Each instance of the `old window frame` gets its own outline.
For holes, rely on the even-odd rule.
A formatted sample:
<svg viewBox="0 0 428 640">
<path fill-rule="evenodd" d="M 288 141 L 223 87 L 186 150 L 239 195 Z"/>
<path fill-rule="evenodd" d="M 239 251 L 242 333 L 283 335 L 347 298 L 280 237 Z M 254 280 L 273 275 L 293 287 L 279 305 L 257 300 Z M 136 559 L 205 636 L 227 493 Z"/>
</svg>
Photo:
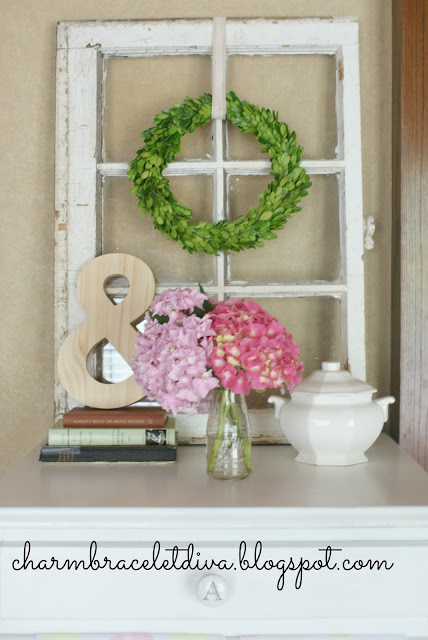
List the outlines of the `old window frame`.
<svg viewBox="0 0 428 640">
<path fill-rule="evenodd" d="M 103 89 L 107 60 L 112 57 L 175 55 L 212 55 L 213 20 L 175 20 L 168 21 L 65 22 L 58 25 L 57 50 L 56 190 L 55 357 L 65 337 L 86 319 L 75 294 L 77 276 L 83 266 L 102 251 L 101 236 L 102 215 L 100 201 L 100 185 L 104 176 L 124 176 L 127 170 L 126 163 L 103 162 L 101 145 Z M 334 18 L 330 19 L 275 19 L 228 20 L 226 24 L 227 55 L 317 54 L 334 56 L 336 63 L 336 108 L 338 143 L 336 158 L 307 161 L 303 163 L 309 174 L 338 175 L 339 197 L 341 276 L 336 282 L 303 282 L 288 284 L 251 286 L 251 295 L 320 296 L 339 298 L 341 302 L 343 365 L 348 366 L 357 377 L 365 379 L 365 351 L 363 229 L 360 117 L 358 25 L 356 18 Z M 261 175 L 269 171 L 269 161 L 220 161 L 223 140 L 221 122 L 217 120 L 214 129 L 217 152 L 214 161 L 173 162 L 164 172 L 169 175 L 211 174 L 214 178 L 215 216 L 218 220 L 224 212 L 224 183 L 229 175 Z M 230 295 L 248 295 L 248 287 L 225 283 L 226 261 L 221 256 L 217 261 L 217 285 L 206 289 L 220 298 Z M 57 379 L 55 385 L 56 416 L 61 416 L 69 407 L 70 400 Z"/>
</svg>

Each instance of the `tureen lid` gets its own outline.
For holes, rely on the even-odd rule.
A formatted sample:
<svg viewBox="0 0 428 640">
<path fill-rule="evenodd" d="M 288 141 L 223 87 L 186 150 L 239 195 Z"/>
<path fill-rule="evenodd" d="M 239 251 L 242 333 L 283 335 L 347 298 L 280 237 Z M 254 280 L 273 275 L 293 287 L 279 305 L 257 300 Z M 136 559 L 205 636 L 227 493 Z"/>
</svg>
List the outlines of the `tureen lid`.
<svg viewBox="0 0 428 640">
<path fill-rule="evenodd" d="M 364 392 L 369 392 L 373 393 L 377 390 L 367 383 L 353 377 L 348 371 L 341 369 L 339 362 L 322 362 L 322 369 L 315 371 L 310 375 L 296 387 L 294 394 L 298 393 L 313 394 L 352 394 Z"/>
</svg>

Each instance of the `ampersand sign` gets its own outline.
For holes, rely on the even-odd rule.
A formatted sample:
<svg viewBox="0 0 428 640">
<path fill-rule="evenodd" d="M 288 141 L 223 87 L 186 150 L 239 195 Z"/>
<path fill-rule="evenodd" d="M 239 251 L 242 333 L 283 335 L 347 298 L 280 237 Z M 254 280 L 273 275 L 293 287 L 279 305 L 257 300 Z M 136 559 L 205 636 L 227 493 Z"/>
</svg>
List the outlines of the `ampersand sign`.
<svg viewBox="0 0 428 640">
<path fill-rule="evenodd" d="M 141 317 L 152 301 L 155 289 L 154 276 L 149 267 L 141 260 L 128 254 L 115 253 L 98 256 L 82 269 L 77 282 L 77 294 L 80 303 L 89 319 L 70 334 L 60 348 L 57 365 L 58 376 L 63 386 L 74 399 L 91 407 L 110 409 L 122 407 L 140 400 L 143 394 L 132 375 L 125 380 L 115 383 L 103 383 L 96 380 L 90 375 L 87 366 L 88 355 L 93 348 L 106 338 L 126 361 L 130 362 L 135 353 L 135 343 L 136 331 L 132 325 Z M 120 304 L 114 304 L 105 293 L 104 286 L 106 280 L 116 276 L 125 276 L 130 285 L 128 294 Z"/>
</svg>

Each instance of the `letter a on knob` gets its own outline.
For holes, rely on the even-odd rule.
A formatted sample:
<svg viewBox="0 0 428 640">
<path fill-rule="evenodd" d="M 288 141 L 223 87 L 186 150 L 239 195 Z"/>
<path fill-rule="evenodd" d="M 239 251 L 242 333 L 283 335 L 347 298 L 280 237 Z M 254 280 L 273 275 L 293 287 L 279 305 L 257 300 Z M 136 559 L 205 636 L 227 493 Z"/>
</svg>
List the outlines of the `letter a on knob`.
<svg viewBox="0 0 428 640">
<path fill-rule="evenodd" d="M 135 346 L 136 330 L 132 324 L 139 320 L 152 301 L 155 289 L 154 277 L 149 267 L 141 260 L 131 255 L 116 253 L 101 255 L 90 262 L 82 269 L 77 281 L 77 296 L 82 307 L 88 316 L 88 320 L 70 333 L 60 348 L 57 365 L 58 376 L 63 386 L 74 399 L 91 407 L 110 409 L 126 406 L 140 400 L 144 393 L 135 381 L 132 375 L 121 382 L 108 384 L 97 381 L 90 374 L 87 367 L 87 357 L 91 350 L 103 340 L 110 342 L 128 364 L 135 354 Z M 115 305 L 106 294 L 104 289 L 105 281 L 116 276 L 124 276 L 129 282 L 129 292 L 120 304 Z"/>
<path fill-rule="evenodd" d="M 226 581 L 220 576 L 209 574 L 204 577 L 198 582 L 196 590 L 199 600 L 204 604 L 215 607 L 223 604 L 226 600 L 228 596 L 228 586 Z"/>
</svg>

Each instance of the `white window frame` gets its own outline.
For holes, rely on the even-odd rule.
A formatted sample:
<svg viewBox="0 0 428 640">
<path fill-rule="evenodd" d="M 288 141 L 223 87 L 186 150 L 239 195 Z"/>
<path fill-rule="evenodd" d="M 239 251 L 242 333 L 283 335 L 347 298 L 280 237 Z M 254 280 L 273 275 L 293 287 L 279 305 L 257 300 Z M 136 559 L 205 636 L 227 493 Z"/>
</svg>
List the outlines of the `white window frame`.
<svg viewBox="0 0 428 640">
<path fill-rule="evenodd" d="M 173 20 L 165 21 L 62 22 L 58 25 L 57 42 L 56 196 L 55 361 L 64 338 L 86 319 L 76 296 L 76 278 L 85 264 L 101 253 L 101 217 L 100 188 L 102 177 L 125 176 L 129 166 L 125 163 L 104 162 L 101 153 L 101 136 L 103 113 L 103 84 L 105 80 L 107 59 L 114 57 L 145 57 L 165 55 L 213 55 L 213 20 Z M 225 30 L 227 55 L 270 55 L 311 54 L 334 55 L 336 63 L 336 108 L 338 140 L 335 159 L 303 161 L 302 165 L 310 175 L 337 175 L 339 184 L 340 250 L 341 260 L 340 277 L 334 282 L 297 282 L 293 284 L 239 285 L 225 283 L 228 262 L 223 255 L 216 258 L 217 284 L 205 289 L 221 299 L 227 296 L 333 297 L 341 301 L 341 335 L 343 363 L 357 378 L 366 379 L 365 350 L 363 231 L 359 72 L 358 24 L 356 18 L 340 18 L 326 19 L 271 19 L 227 20 Z M 224 188 L 230 175 L 261 175 L 269 173 L 270 160 L 238 161 L 222 161 L 223 125 L 222 120 L 214 120 L 215 158 L 211 160 L 172 162 L 165 171 L 165 175 L 174 176 L 205 174 L 213 176 L 215 217 L 218 221 L 224 214 Z M 258 441 L 275 442 L 284 440 L 270 410 L 257 411 L 255 434 Z M 60 417 L 74 404 L 56 378 L 55 387 L 56 417 Z M 181 436 L 185 441 L 198 441 L 203 432 L 186 417 Z"/>
</svg>

